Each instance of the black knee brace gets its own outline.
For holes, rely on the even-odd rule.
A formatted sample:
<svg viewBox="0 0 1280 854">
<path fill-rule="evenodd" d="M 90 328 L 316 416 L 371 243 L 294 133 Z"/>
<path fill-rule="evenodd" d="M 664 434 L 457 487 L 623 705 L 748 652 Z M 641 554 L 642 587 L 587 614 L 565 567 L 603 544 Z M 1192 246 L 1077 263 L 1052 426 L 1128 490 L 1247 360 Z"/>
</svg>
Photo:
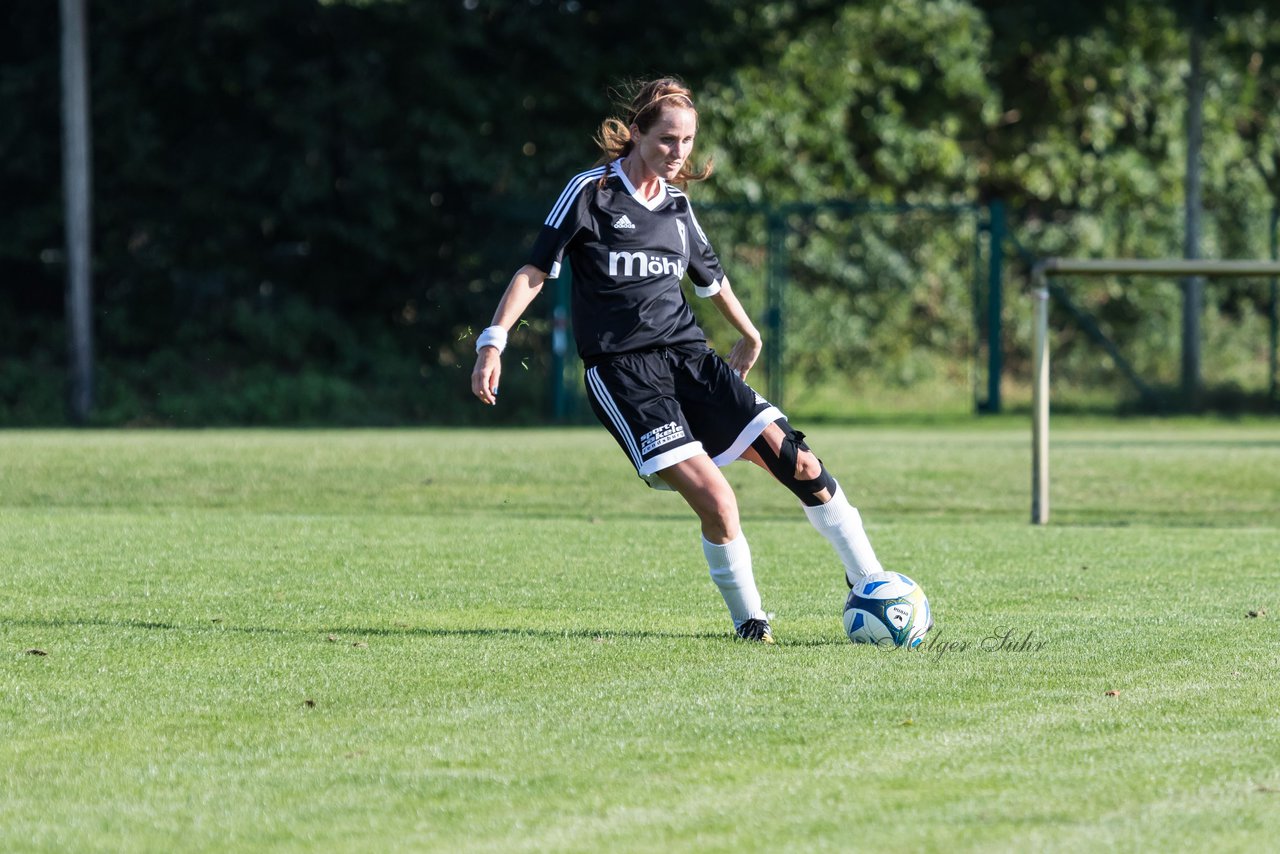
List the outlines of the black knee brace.
<svg viewBox="0 0 1280 854">
<path fill-rule="evenodd" d="M 817 496 L 825 490 L 832 496 L 836 493 L 837 483 L 819 459 L 820 473 L 816 478 L 809 480 L 799 479 L 796 475 L 798 455 L 800 451 L 812 451 L 804 442 L 804 434 L 791 427 L 784 417 L 776 422 L 785 433 L 779 450 L 775 453 L 762 434 L 750 445 L 761 457 L 772 474 L 807 506 L 819 506 L 824 502 Z"/>
</svg>

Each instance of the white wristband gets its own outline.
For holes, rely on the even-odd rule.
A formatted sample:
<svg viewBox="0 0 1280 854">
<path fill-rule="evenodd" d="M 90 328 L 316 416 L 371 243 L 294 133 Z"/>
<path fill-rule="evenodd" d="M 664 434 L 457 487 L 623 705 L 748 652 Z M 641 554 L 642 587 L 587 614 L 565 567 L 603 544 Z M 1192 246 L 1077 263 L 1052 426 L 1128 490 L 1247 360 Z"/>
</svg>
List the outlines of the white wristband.
<svg viewBox="0 0 1280 854">
<path fill-rule="evenodd" d="M 483 330 L 479 336 L 476 343 L 476 350 L 478 354 L 485 346 L 492 346 L 501 354 L 505 349 L 507 343 L 508 335 L 507 330 L 500 326 L 490 326 Z"/>
</svg>

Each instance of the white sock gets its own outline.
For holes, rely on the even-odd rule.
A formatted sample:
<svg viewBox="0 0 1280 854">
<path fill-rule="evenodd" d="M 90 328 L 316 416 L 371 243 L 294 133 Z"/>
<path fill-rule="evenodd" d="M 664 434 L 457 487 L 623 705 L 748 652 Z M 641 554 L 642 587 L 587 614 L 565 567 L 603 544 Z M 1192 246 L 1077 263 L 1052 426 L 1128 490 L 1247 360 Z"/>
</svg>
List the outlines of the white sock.
<svg viewBox="0 0 1280 854">
<path fill-rule="evenodd" d="M 850 505 L 841 489 L 837 487 L 835 495 L 824 505 L 803 507 L 811 523 L 834 547 L 845 567 L 847 581 L 852 584 L 857 582 L 861 577 L 883 570 L 867 537 L 858 510 Z"/>
<path fill-rule="evenodd" d="M 749 547 L 744 535 L 740 534 L 737 539 L 722 545 L 713 544 L 702 537 L 702 546 L 710 571 L 711 578 L 720 591 L 736 628 L 749 619 L 767 619 L 761 603 L 761 599 L 755 584 Z"/>
</svg>

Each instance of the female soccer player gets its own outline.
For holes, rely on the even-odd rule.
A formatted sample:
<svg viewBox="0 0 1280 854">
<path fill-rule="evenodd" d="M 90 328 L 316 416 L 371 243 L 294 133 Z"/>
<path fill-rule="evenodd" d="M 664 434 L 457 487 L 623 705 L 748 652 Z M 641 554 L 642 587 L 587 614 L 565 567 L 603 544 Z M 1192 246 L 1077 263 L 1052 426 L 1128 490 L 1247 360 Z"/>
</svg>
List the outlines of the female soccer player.
<svg viewBox="0 0 1280 854">
<path fill-rule="evenodd" d="M 572 268 L 572 323 L 592 410 L 627 454 L 638 473 L 651 487 L 677 491 L 700 518 L 703 550 L 713 581 L 723 596 L 739 638 L 773 644 L 772 632 L 754 580 L 750 550 L 740 527 L 736 496 L 719 467 L 742 458 L 763 467 L 797 496 L 813 526 L 831 542 L 844 564 L 847 584 L 881 569 L 857 511 L 784 415 L 746 384 L 745 378 L 762 351 L 761 336 L 739 302 L 681 187 L 710 175 L 710 164 L 698 169 L 690 160 L 698 119 L 690 90 L 677 80 L 667 77 L 638 85 L 624 119 L 604 120 L 596 140 L 604 154 L 598 166 L 572 178 L 550 210 L 525 266 L 516 272 L 479 340 L 471 390 L 484 404 L 495 404 L 507 334 L 566 257 Z M 724 359 L 711 350 L 680 288 L 687 274 L 699 298 L 708 298 L 741 336 Z"/>
</svg>

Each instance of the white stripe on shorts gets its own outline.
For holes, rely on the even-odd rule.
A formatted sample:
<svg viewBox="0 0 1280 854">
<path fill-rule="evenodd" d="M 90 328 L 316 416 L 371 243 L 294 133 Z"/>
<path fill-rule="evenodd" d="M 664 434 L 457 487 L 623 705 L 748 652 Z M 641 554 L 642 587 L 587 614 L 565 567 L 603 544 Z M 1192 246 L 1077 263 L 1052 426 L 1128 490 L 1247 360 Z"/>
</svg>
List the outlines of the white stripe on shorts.
<svg viewBox="0 0 1280 854">
<path fill-rule="evenodd" d="M 740 458 L 745 451 L 763 432 L 767 426 L 780 418 L 784 417 L 783 413 L 773 405 L 756 415 L 750 423 L 744 428 L 731 446 L 725 451 L 713 458 L 713 462 L 719 467 L 724 467 Z"/>
<path fill-rule="evenodd" d="M 589 390 L 613 423 L 617 431 L 622 437 L 635 467 L 638 471 L 642 464 L 643 459 L 630 428 L 621 414 L 599 375 L 597 367 L 591 367 L 586 372 L 587 385 Z"/>
<path fill-rule="evenodd" d="M 691 458 L 706 453 L 701 442 L 693 441 L 661 454 L 648 460 L 639 468 L 639 472 L 647 481 L 658 472 Z"/>
</svg>

